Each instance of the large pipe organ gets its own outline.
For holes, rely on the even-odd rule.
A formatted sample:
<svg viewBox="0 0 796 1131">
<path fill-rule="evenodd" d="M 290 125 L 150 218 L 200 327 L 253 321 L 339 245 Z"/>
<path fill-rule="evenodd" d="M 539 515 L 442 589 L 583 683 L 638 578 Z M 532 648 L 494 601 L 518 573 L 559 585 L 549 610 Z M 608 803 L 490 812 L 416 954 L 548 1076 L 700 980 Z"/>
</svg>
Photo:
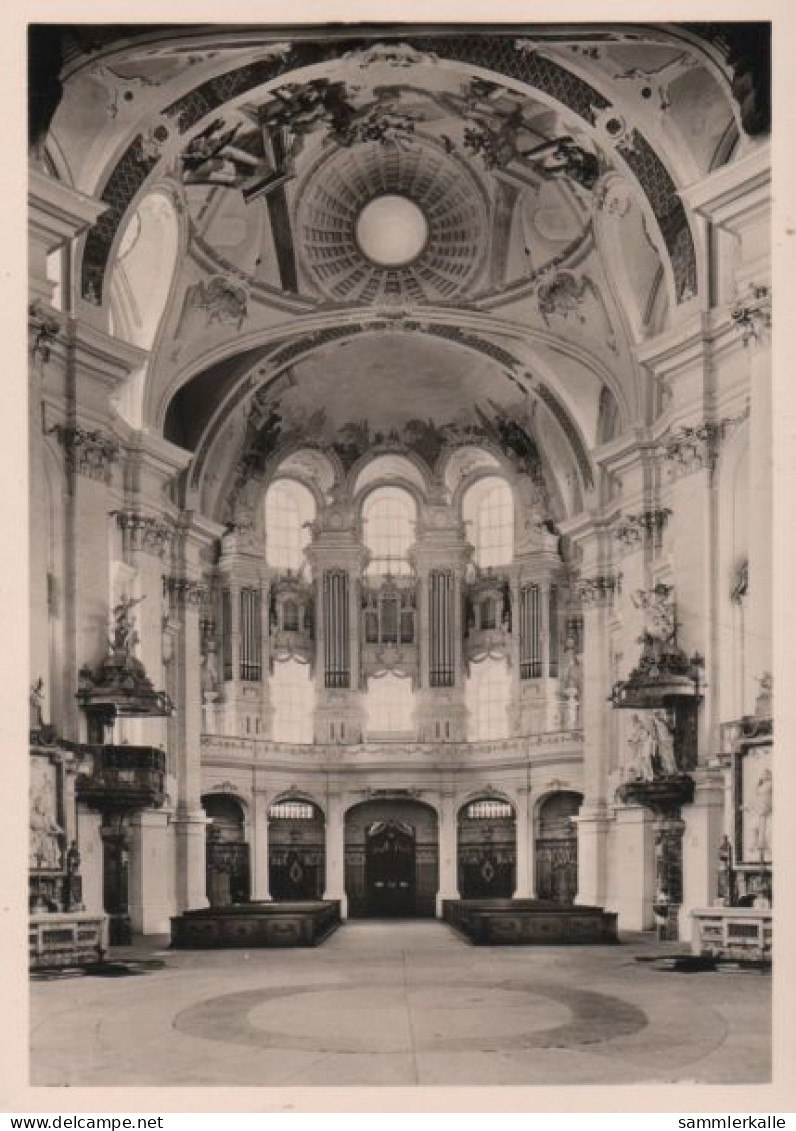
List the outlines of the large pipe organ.
<svg viewBox="0 0 796 1131">
<path fill-rule="evenodd" d="M 504 662 L 511 686 L 504 737 L 577 728 L 577 688 L 571 680 L 573 652 L 582 646 L 571 626 L 578 610 L 556 535 L 537 523 L 534 537 L 517 540 L 520 547 L 503 566 L 479 567 L 456 505 L 420 500 L 413 540 L 404 564 L 395 574 L 373 570 L 358 500 L 345 505 L 320 503 L 301 569 L 269 568 L 265 526 L 224 535 L 220 560 L 206 580 L 216 635 L 211 647 L 220 654 L 223 678 L 205 726 L 211 732 L 281 739 L 274 730 L 270 687 L 277 665 L 294 660 L 305 665 L 314 689 L 314 742 L 358 742 L 367 738 L 365 699 L 372 681 L 388 675 L 409 681 L 414 705 L 412 729 L 395 736 L 408 741 L 466 741 L 474 736 L 466 685 L 477 664 Z M 517 522 L 523 521 L 522 508 L 517 505 Z"/>
</svg>

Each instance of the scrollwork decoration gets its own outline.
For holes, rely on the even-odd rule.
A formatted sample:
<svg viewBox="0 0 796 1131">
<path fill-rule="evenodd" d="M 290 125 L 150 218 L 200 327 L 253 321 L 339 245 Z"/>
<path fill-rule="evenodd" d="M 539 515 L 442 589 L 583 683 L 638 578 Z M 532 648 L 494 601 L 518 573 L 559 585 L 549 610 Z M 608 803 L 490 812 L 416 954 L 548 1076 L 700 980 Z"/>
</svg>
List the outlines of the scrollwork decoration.
<svg viewBox="0 0 796 1131">
<path fill-rule="evenodd" d="M 576 590 L 582 605 L 587 606 L 594 606 L 611 603 L 615 592 L 621 592 L 621 574 L 600 574 L 589 577 L 580 578 L 576 583 Z"/>
<path fill-rule="evenodd" d="M 614 534 L 617 541 L 622 545 L 625 550 L 634 550 L 660 533 L 665 527 L 672 512 L 669 507 L 647 509 L 639 513 L 625 515 L 615 529 Z"/>
<path fill-rule="evenodd" d="M 113 464 L 118 461 L 121 449 L 118 443 L 97 430 L 88 430 L 78 427 L 72 427 L 56 424 L 47 431 L 55 434 L 65 450 L 67 466 L 69 470 L 96 480 L 110 483 Z"/>
<path fill-rule="evenodd" d="M 750 283 L 745 294 L 739 294 L 730 313 L 731 322 L 741 334 L 743 346 L 747 348 L 751 343 L 756 345 L 761 342 L 772 325 L 771 299 L 771 289 L 766 285 Z"/>
<path fill-rule="evenodd" d="M 206 596 L 206 585 L 201 581 L 194 579 L 172 576 L 163 576 L 164 593 L 174 598 L 177 603 L 195 609 L 201 609 Z"/>
<path fill-rule="evenodd" d="M 162 558 L 173 535 L 173 528 L 167 523 L 153 516 L 149 516 L 130 510 L 111 512 L 116 516 L 117 523 L 123 534 L 123 546 L 126 551 L 141 551 Z"/>
<path fill-rule="evenodd" d="M 60 321 L 51 313 L 45 310 L 41 302 L 37 300 L 29 305 L 29 327 L 31 339 L 31 357 L 45 363 L 49 361 L 51 352 L 51 347 L 57 338 L 61 328 Z"/>
</svg>

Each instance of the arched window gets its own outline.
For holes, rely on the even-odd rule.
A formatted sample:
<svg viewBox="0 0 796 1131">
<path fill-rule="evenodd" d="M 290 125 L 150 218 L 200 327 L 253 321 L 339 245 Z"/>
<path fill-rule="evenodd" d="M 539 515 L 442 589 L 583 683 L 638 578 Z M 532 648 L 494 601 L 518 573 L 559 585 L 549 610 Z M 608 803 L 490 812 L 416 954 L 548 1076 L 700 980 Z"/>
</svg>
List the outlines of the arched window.
<svg viewBox="0 0 796 1131">
<path fill-rule="evenodd" d="M 414 726 L 413 717 L 414 698 L 409 677 L 402 678 L 388 671 L 384 676 L 369 679 L 366 700 L 366 730 L 369 735 L 412 732 Z"/>
<path fill-rule="evenodd" d="M 514 509 L 512 491 L 508 484 L 501 478 L 490 476 L 480 480 L 466 491 L 463 501 L 463 517 L 468 526 L 468 536 L 475 549 L 475 564 L 482 568 L 506 565 L 512 561 L 514 548 Z"/>
<path fill-rule="evenodd" d="M 510 676 L 506 662 L 501 659 L 488 658 L 472 665 L 470 677 L 467 683 L 466 700 L 469 713 L 469 729 L 471 741 L 508 738 L 508 722 L 507 711 L 510 695 Z"/>
<path fill-rule="evenodd" d="M 164 311 L 177 261 L 179 238 L 177 215 L 171 200 L 163 192 L 152 192 L 142 200 L 126 227 L 119 246 L 111 281 L 111 330 L 114 335 L 144 349 L 151 349 Z"/>
<path fill-rule="evenodd" d="M 309 665 L 291 659 L 275 662 L 271 685 L 271 699 L 274 712 L 273 716 L 272 735 L 274 741 L 301 744 L 311 744 L 313 740 L 314 689 Z"/>
<path fill-rule="evenodd" d="M 310 540 L 309 524 L 314 520 L 316 511 L 313 495 L 307 488 L 293 480 L 285 479 L 274 482 L 266 493 L 265 506 L 266 557 L 269 566 L 297 571 L 305 564 L 305 550 Z"/>
<path fill-rule="evenodd" d="M 363 505 L 364 541 L 372 556 L 367 569 L 368 574 L 391 574 L 395 576 L 408 574 L 410 570 L 408 552 L 415 539 L 416 507 L 413 497 L 405 490 L 395 487 L 378 488 L 368 495 Z"/>
</svg>

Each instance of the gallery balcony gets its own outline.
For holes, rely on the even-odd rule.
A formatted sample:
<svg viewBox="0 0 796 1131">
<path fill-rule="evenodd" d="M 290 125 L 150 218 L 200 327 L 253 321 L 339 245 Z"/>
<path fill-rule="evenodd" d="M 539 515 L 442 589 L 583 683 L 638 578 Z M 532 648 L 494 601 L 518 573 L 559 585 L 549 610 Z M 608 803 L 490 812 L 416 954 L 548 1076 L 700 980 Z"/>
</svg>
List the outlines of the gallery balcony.
<svg viewBox="0 0 796 1131">
<path fill-rule="evenodd" d="M 415 769 L 486 767 L 572 759 L 579 762 L 583 753 L 583 732 L 579 729 L 562 729 L 531 735 L 515 736 L 510 738 L 469 742 L 364 741 L 359 743 L 327 743 L 305 744 L 277 742 L 243 736 L 204 734 L 201 740 L 203 762 L 297 766 L 315 769 L 347 768 Z"/>
</svg>

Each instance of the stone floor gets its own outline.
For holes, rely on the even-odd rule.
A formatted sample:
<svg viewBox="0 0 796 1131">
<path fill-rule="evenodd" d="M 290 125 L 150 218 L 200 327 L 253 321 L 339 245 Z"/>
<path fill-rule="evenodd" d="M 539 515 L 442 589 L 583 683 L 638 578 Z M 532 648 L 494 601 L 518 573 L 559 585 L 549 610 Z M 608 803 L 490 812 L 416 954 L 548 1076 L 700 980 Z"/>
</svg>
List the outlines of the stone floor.
<svg viewBox="0 0 796 1131">
<path fill-rule="evenodd" d="M 317 950 L 168 952 L 164 940 L 115 954 L 162 959 L 164 967 L 121 978 L 83 976 L 31 984 L 31 1085 L 497 1085 L 576 1083 L 766 1082 L 770 1073 L 770 977 L 758 972 L 668 973 L 636 959 L 667 951 L 647 936 L 629 937 L 620 947 L 474 948 L 436 921 L 349 922 Z"/>
</svg>

